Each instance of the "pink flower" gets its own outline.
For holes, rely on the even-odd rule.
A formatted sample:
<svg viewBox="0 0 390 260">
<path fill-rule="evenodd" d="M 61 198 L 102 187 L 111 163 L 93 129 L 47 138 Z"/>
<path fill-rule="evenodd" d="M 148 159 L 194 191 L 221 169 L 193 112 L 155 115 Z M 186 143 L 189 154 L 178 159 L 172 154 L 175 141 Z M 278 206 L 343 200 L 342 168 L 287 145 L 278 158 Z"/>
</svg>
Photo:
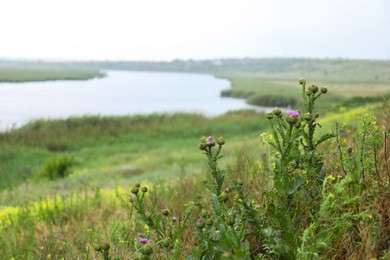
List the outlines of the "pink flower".
<svg viewBox="0 0 390 260">
<path fill-rule="evenodd" d="M 199 217 L 201 218 L 197 218 L 199 219 L 197 220 L 199 223 L 203 222 L 203 218 Z"/>
<path fill-rule="evenodd" d="M 214 140 L 210 135 L 206 140 L 206 142 L 213 142 Z"/>
<path fill-rule="evenodd" d="M 148 239 L 146 238 L 141 238 L 137 241 L 139 241 L 139 243 L 146 244 L 148 243 Z"/>
<path fill-rule="evenodd" d="M 299 117 L 300 113 L 299 115 L 299 112 L 292 110 L 290 110 L 286 112 L 286 116 L 291 117 Z"/>
<path fill-rule="evenodd" d="M 177 221 L 177 217 L 175 216 L 172 217 L 172 222 L 176 222 Z"/>
</svg>

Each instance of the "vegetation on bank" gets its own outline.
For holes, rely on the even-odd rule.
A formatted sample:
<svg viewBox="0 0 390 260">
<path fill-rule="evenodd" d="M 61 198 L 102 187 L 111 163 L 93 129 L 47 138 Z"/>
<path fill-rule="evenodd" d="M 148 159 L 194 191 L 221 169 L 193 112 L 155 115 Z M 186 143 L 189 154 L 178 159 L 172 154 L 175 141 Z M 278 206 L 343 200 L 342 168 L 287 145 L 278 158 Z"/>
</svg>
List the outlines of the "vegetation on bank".
<svg viewBox="0 0 390 260">
<path fill-rule="evenodd" d="M 389 202 L 389 150 L 390 108 L 388 104 L 369 99 L 364 107 L 375 109 L 378 119 L 365 115 L 364 108 L 359 106 L 342 108 L 339 101 L 330 102 L 326 97 L 332 95 L 333 87 L 327 91 L 316 86 L 300 87 L 289 87 L 302 97 L 300 112 L 286 113 L 277 109 L 266 115 L 252 111 L 238 111 L 214 118 L 184 114 L 119 117 L 90 117 L 33 122 L 21 128 L 0 134 L 1 170 L 1 184 L 5 183 L 0 196 L 0 254 L 9 259 L 40 259 L 44 258 L 85 259 L 210 259 L 214 258 L 235 259 L 290 259 L 369 258 L 386 259 L 389 255 L 390 206 Z M 226 139 L 202 138 L 200 147 L 196 147 L 201 136 L 224 136 Z M 320 93 L 321 101 L 334 108 L 330 110 L 316 103 Z"/>
<path fill-rule="evenodd" d="M 63 80 L 86 80 L 99 77 L 103 77 L 105 73 L 103 73 L 98 70 L 87 69 L 73 68 L 23 68 L 19 67 L 13 68 L 4 68 L 0 67 L 0 82 L 25 82 L 40 81 Z"/>
</svg>

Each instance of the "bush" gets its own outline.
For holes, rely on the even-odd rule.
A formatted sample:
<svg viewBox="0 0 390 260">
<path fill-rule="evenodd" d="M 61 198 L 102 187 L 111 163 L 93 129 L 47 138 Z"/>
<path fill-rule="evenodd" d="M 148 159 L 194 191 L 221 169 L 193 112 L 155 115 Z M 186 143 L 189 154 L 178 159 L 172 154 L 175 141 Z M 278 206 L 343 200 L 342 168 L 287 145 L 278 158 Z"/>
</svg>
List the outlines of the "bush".
<svg viewBox="0 0 390 260">
<path fill-rule="evenodd" d="M 59 157 L 49 159 L 45 161 L 43 166 L 42 169 L 37 173 L 38 177 L 45 178 L 52 180 L 59 178 L 64 178 L 68 176 L 71 172 L 70 169 L 73 164 L 73 157 L 67 154 L 65 154 Z"/>
<path fill-rule="evenodd" d="M 247 99 L 247 103 L 252 105 L 263 106 L 272 106 L 287 107 L 296 105 L 297 101 L 296 99 L 292 97 L 276 96 L 272 95 L 255 94 L 251 96 Z"/>
</svg>

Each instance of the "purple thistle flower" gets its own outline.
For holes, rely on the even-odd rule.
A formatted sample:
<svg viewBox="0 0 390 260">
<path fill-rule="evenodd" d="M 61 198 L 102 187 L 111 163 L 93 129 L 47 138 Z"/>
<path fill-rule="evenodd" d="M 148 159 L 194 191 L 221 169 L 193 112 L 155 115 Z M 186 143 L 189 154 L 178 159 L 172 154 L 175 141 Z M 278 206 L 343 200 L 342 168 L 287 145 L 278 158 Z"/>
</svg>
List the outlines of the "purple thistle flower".
<svg viewBox="0 0 390 260">
<path fill-rule="evenodd" d="M 177 217 L 175 216 L 172 217 L 172 222 L 176 222 L 177 221 Z"/>
<path fill-rule="evenodd" d="M 148 243 L 148 239 L 146 238 L 141 238 L 137 241 L 139 241 L 139 243 L 143 244 L 147 244 Z"/>
<path fill-rule="evenodd" d="M 215 140 L 210 136 L 205 140 L 208 142 L 212 142 Z"/>
<path fill-rule="evenodd" d="M 197 220 L 199 223 L 203 222 L 203 218 L 199 217 L 201 218 L 197 218 L 199 219 Z"/>
<path fill-rule="evenodd" d="M 299 112 L 292 110 L 290 110 L 286 112 L 286 116 L 291 117 L 299 117 L 300 113 L 299 115 Z"/>
</svg>

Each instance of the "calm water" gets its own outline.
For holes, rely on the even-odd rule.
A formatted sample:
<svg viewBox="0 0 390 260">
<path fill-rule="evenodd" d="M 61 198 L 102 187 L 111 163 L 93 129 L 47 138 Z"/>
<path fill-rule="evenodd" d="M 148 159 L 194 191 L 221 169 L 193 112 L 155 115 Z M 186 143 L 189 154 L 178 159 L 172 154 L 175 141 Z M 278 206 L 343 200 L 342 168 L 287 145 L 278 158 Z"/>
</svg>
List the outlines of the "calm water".
<svg viewBox="0 0 390 260">
<path fill-rule="evenodd" d="M 113 115 L 142 114 L 158 112 L 196 112 L 211 116 L 222 114 L 226 111 L 254 107 L 245 104 L 243 100 L 219 97 L 221 90 L 231 87 L 229 81 L 215 78 L 209 75 L 193 74 L 146 72 L 107 71 L 108 77 L 83 81 L 56 81 L 25 83 L 0 83 L 0 128 L 4 129 L 14 126 L 18 126 L 31 120 L 42 118 L 65 118 L 71 116 L 94 115 Z"/>
</svg>

